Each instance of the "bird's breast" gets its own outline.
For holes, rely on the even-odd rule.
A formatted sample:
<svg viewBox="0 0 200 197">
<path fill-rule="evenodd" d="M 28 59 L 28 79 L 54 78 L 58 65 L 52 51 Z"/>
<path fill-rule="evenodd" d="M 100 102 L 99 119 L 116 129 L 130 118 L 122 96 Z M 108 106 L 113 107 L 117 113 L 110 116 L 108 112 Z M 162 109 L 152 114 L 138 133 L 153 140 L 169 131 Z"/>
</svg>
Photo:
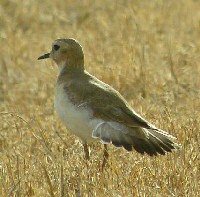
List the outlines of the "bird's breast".
<svg viewBox="0 0 200 197">
<path fill-rule="evenodd" d="M 69 93 L 67 89 L 63 87 L 65 86 L 63 85 L 56 85 L 55 92 L 55 109 L 59 116 L 62 121 L 68 130 L 79 137 L 83 140 L 88 142 L 89 141 L 93 141 L 92 135 L 92 131 L 94 127 L 92 123 L 94 122 L 93 117 L 93 113 L 91 109 L 86 105 L 84 103 L 76 104 L 72 103 L 72 102 L 69 97 Z"/>
</svg>

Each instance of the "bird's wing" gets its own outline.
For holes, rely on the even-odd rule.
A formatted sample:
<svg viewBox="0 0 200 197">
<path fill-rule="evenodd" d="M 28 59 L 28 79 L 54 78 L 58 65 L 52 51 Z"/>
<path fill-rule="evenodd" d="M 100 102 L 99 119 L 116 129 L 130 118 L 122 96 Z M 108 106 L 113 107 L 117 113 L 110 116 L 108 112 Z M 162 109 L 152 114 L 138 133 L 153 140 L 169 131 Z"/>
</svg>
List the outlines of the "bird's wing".
<svg viewBox="0 0 200 197">
<path fill-rule="evenodd" d="M 123 102 L 123 100 L 118 99 L 114 101 L 105 99 L 101 99 L 93 105 L 92 104 L 90 105 L 94 113 L 94 116 L 98 118 L 100 118 L 106 121 L 113 121 L 118 122 L 124 124 L 128 127 L 136 127 L 149 128 L 151 127 L 149 123 L 135 112 L 127 105 Z"/>
<path fill-rule="evenodd" d="M 94 113 L 93 115 L 106 121 L 113 121 L 118 122 L 124 124 L 129 127 L 137 127 L 148 128 L 152 128 L 150 123 L 143 118 L 134 111 L 120 93 L 110 86 L 106 84 L 102 84 L 104 85 L 99 87 L 97 86 L 92 84 L 91 86 L 92 87 L 88 89 L 90 95 L 94 95 L 91 99 L 89 103 L 89 104 L 92 109 Z M 91 93 L 93 91 L 96 93 Z"/>
<path fill-rule="evenodd" d="M 133 148 L 138 152 L 142 154 L 146 153 L 151 156 L 159 154 L 165 155 L 165 152 L 170 152 L 174 149 L 179 148 L 178 144 L 174 143 L 172 140 L 176 138 L 166 132 L 160 129 L 158 129 L 143 118 L 139 115 L 133 110 L 122 96 L 118 92 L 108 85 L 104 85 L 103 88 L 99 88 L 94 95 L 96 96 L 91 100 L 90 106 L 94 112 L 94 116 L 99 118 L 104 121 L 98 125 L 93 132 L 93 136 L 101 139 L 103 143 L 108 143 L 112 142 L 116 147 L 122 146 L 129 151 Z M 90 91 L 93 89 L 91 87 Z"/>
</svg>

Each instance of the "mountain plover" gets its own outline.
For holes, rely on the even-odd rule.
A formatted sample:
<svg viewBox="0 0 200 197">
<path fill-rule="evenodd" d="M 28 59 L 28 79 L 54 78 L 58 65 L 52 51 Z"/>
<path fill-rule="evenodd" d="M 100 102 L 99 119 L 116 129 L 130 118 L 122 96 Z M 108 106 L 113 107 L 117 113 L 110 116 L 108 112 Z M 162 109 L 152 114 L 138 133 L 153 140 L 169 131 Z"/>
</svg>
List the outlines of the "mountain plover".
<svg viewBox="0 0 200 197">
<path fill-rule="evenodd" d="M 170 152 L 178 146 L 174 141 L 175 137 L 162 130 L 157 128 L 135 112 L 119 92 L 107 84 L 99 80 L 87 72 L 84 65 L 84 53 L 80 44 L 74 39 L 69 38 L 67 39 L 58 39 L 53 42 L 51 52 L 40 56 L 38 59 L 52 58 L 58 66 L 59 70 L 59 73 L 55 87 L 55 109 L 64 124 L 68 130 L 79 137 L 83 142 L 86 159 L 89 159 L 89 154 L 87 144 L 100 140 L 104 145 L 104 159 L 106 159 L 108 155 L 107 153 L 106 144 L 112 143 L 115 147 L 123 147 L 130 152 L 133 149 L 142 154 L 146 153 L 151 156 L 158 155 L 158 154 L 165 155 L 166 152 Z"/>
</svg>

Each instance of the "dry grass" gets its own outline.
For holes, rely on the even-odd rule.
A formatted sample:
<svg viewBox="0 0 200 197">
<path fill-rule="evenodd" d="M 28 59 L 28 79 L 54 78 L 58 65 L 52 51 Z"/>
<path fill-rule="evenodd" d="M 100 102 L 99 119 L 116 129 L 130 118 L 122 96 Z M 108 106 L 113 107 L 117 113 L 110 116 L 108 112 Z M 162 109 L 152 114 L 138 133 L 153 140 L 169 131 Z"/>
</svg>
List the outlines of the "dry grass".
<svg viewBox="0 0 200 197">
<path fill-rule="evenodd" d="M 0 66 L 0 196 L 127 196 L 200 196 L 200 171 L 199 145 L 200 103 L 200 38 L 199 34 L 200 22 L 200 1 L 185 0 L 175 1 L 156 0 L 150 1 L 145 0 L 129 1 L 92 1 L 87 0 L 81 1 L 37 1 L 1 0 L 0 11 L 0 41 L 1 45 Z M 57 73 L 57 69 L 51 61 L 37 62 L 37 56 L 49 51 L 53 40 L 59 37 L 73 37 L 80 41 L 85 51 L 87 69 L 93 74 L 115 87 L 127 98 L 135 110 L 157 126 L 167 130 L 177 137 L 183 148 L 179 151 L 163 157 L 151 158 L 145 155 L 141 156 L 135 152 L 129 153 L 122 149 L 117 149 L 110 145 L 109 150 L 110 156 L 107 167 L 103 173 L 99 171 L 102 160 L 102 147 L 100 143 L 92 146 L 90 163 L 86 164 L 83 155 L 83 147 L 77 138 L 69 134 L 53 110 L 54 84 Z"/>
</svg>

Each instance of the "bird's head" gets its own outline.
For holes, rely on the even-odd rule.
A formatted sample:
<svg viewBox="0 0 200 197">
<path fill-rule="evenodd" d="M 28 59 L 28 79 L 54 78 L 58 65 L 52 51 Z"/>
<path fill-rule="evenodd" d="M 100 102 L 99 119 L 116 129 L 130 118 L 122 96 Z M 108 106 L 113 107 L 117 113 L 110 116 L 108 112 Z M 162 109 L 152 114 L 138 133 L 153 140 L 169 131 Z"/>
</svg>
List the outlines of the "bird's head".
<svg viewBox="0 0 200 197">
<path fill-rule="evenodd" d="M 43 55 L 38 58 L 38 60 L 42 59 L 51 58 L 54 60 L 59 67 L 62 66 L 79 68 L 84 69 L 84 55 L 83 50 L 81 46 L 76 40 L 71 38 L 66 38 L 68 39 L 59 39 L 55 40 L 52 44 L 52 49 L 50 52 Z"/>
</svg>

